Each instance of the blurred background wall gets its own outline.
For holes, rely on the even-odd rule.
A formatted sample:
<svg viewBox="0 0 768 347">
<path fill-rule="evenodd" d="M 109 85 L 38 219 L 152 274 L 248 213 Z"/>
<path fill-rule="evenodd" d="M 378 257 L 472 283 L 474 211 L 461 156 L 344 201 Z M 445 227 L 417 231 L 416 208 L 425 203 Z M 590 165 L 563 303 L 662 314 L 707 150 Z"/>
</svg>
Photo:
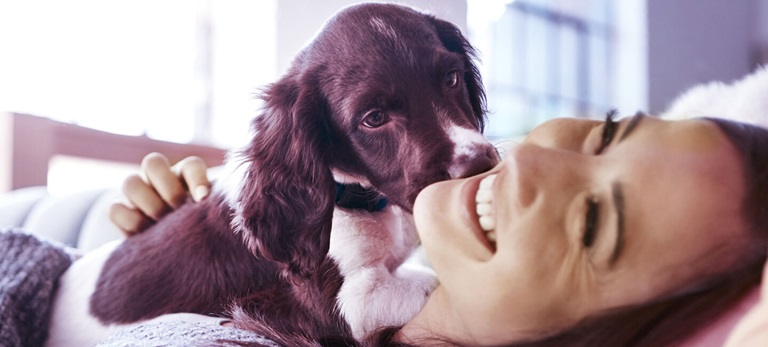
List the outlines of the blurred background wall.
<svg viewBox="0 0 768 347">
<path fill-rule="evenodd" d="M 649 110 L 655 112 L 662 111 L 676 94 L 695 84 L 716 80 L 730 81 L 742 76 L 754 68 L 758 62 L 767 62 L 759 55 L 765 50 L 768 27 L 768 16 L 766 12 L 768 1 L 758 0 L 725 1 L 721 0 L 652 0 L 647 2 L 648 42 L 648 93 Z"/>
</svg>

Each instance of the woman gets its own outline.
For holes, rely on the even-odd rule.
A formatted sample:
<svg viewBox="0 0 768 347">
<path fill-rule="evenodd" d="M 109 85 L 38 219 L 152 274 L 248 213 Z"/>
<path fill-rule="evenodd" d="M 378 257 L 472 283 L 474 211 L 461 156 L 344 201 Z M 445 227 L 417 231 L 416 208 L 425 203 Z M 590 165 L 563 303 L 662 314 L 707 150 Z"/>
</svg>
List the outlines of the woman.
<svg viewBox="0 0 768 347">
<path fill-rule="evenodd" d="M 599 127 L 592 121 L 556 120 L 537 127 L 501 166 L 484 176 L 491 177 L 498 171 L 494 188 L 497 193 L 491 199 L 496 211 L 505 212 L 494 219 L 498 227 L 484 233 L 497 243 L 471 242 L 473 234 L 462 230 L 479 230 L 471 218 L 441 219 L 428 207 L 443 200 L 443 216 L 458 216 L 480 177 L 461 182 L 441 182 L 427 189 L 417 202 L 416 225 L 441 284 L 420 314 L 398 333 L 407 341 L 428 326 L 430 335 L 436 330 L 450 340 L 479 345 L 496 345 L 514 341 L 527 341 L 554 334 L 600 312 L 682 296 L 725 273 L 754 266 L 757 274 L 765 258 L 766 215 L 761 211 L 747 212 L 745 206 L 766 206 L 764 182 L 750 177 L 765 177 L 768 158 L 768 145 L 767 131 L 755 129 L 753 138 L 741 133 L 740 127 L 721 120 L 692 120 L 670 122 L 639 115 L 613 126 L 610 120 Z M 741 144 L 745 138 L 762 142 Z M 662 323 L 663 314 L 650 319 Z M 630 332 L 629 341 L 638 339 Z M 641 325 L 648 330 L 650 322 Z"/>
<path fill-rule="evenodd" d="M 383 330 L 368 342 L 374 345 L 442 345 L 447 341 L 459 345 L 664 345 L 679 340 L 711 320 L 759 282 L 768 247 L 768 130 L 718 119 L 667 121 L 640 114 L 614 123 L 612 114 L 603 122 L 579 119 L 557 119 L 540 125 L 493 170 L 471 178 L 441 182 L 426 188 L 417 199 L 414 215 L 420 237 L 441 283 L 420 313 L 406 325 Z M 144 163 L 148 184 L 135 177 L 128 180 L 126 194 L 137 208 L 117 204 L 113 210 L 113 220 L 126 231 L 135 232 L 152 219 L 158 219 L 175 198 L 187 194 L 162 155 L 150 155 Z M 207 187 L 203 165 L 194 160 L 197 169 L 185 166 L 188 187 Z"/>
</svg>

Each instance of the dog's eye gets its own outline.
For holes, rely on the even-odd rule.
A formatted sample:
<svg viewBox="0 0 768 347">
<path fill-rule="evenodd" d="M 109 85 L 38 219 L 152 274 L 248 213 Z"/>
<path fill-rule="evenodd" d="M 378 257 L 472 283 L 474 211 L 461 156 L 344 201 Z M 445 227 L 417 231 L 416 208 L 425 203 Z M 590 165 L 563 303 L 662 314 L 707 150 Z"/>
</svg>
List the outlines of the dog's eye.
<svg viewBox="0 0 768 347">
<path fill-rule="evenodd" d="M 376 128 L 380 127 L 385 124 L 390 120 L 389 116 L 380 110 L 372 110 L 366 114 L 362 122 L 365 127 L 372 128 Z"/>
<path fill-rule="evenodd" d="M 449 88 L 453 88 L 457 86 L 459 81 L 459 75 L 458 71 L 453 70 L 455 71 L 450 71 L 445 77 L 445 86 Z"/>
</svg>

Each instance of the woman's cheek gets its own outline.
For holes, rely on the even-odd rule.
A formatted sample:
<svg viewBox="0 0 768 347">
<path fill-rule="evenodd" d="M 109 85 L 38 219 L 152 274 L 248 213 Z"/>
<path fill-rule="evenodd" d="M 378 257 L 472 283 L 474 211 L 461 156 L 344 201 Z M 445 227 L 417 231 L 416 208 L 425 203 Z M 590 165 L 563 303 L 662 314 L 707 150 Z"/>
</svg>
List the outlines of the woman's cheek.
<svg viewBox="0 0 768 347">
<path fill-rule="evenodd" d="M 429 186 L 422 190 L 417 197 L 414 206 L 413 216 L 418 235 L 425 247 L 439 241 L 447 236 L 440 233 L 445 234 L 444 225 L 450 225 L 450 222 L 445 219 L 451 215 L 446 212 L 446 204 L 448 204 L 450 195 L 450 186 L 444 182 L 440 182 Z"/>
</svg>

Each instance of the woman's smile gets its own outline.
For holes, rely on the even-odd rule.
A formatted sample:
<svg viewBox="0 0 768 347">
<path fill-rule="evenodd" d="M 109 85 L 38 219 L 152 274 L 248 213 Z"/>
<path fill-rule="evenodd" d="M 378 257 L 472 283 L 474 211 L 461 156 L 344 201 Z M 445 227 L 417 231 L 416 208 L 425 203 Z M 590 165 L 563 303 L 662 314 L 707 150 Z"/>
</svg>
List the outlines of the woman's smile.
<svg viewBox="0 0 768 347">
<path fill-rule="evenodd" d="M 492 207 L 492 192 L 490 188 L 492 182 L 485 179 L 490 176 L 476 176 L 466 180 L 460 190 L 461 200 L 463 202 L 460 213 L 466 216 L 465 220 L 470 226 L 468 229 L 483 246 L 491 252 L 495 252 L 495 231 L 493 231 L 493 241 L 490 240 L 488 236 L 489 231 L 488 227 L 489 223 L 494 223 L 493 214 L 489 211 Z M 484 202 L 477 202 L 482 199 Z"/>
<path fill-rule="evenodd" d="M 494 195 L 493 184 L 498 174 L 492 174 L 483 178 L 479 184 L 475 199 L 475 206 L 479 224 L 486 238 L 494 249 L 495 248 L 496 238 L 496 223 L 493 202 Z"/>
</svg>

